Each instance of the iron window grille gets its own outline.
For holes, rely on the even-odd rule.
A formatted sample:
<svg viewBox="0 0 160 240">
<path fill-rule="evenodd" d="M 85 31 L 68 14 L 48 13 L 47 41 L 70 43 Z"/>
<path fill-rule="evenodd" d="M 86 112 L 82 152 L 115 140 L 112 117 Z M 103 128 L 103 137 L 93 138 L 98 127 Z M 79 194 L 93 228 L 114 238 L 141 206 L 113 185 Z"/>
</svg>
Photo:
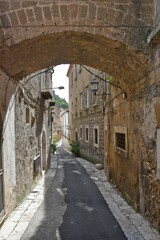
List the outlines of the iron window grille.
<svg viewBox="0 0 160 240">
<path fill-rule="evenodd" d="M 116 133 L 116 147 L 117 147 L 125 151 L 126 149 L 125 134 L 123 133 Z"/>
<path fill-rule="evenodd" d="M 88 143 L 89 139 L 89 130 L 88 126 L 85 130 L 85 139 Z"/>
</svg>

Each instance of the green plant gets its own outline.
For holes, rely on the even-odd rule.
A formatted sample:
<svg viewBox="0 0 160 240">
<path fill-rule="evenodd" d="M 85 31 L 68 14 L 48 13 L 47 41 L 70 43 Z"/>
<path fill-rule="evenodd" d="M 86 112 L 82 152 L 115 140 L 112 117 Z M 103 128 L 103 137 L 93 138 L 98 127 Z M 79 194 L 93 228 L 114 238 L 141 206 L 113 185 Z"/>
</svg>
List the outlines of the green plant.
<svg viewBox="0 0 160 240">
<path fill-rule="evenodd" d="M 51 150 L 53 154 L 55 153 L 56 149 L 56 141 L 53 141 L 51 145 Z"/>
<path fill-rule="evenodd" d="M 75 154 L 75 156 L 79 156 L 80 152 L 80 142 L 77 140 L 73 141 L 70 145 L 71 145 L 71 152 Z"/>
</svg>

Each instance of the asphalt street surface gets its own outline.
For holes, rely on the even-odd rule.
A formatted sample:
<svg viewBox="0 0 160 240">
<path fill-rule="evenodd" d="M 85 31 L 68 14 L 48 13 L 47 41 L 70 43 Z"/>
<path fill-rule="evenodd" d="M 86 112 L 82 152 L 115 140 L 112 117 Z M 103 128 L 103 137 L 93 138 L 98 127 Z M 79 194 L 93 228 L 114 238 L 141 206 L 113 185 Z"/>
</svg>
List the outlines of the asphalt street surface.
<svg viewBox="0 0 160 240">
<path fill-rule="evenodd" d="M 124 234 L 116 219 L 115 219 L 103 197 L 95 184 L 89 176 L 84 168 L 72 155 L 68 153 L 60 146 L 57 151 L 58 157 L 58 168 L 49 188 L 45 195 L 45 199 L 40 206 L 22 237 L 21 240 L 125 240 L 127 239 Z M 50 176 L 46 176 L 46 181 Z"/>
</svg>

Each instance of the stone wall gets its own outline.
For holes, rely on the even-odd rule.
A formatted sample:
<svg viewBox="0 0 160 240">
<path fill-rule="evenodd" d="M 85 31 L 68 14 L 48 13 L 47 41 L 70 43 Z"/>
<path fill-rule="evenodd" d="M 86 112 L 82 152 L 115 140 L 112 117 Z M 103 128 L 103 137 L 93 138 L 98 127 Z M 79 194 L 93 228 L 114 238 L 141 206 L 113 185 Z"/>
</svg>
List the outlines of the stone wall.
<svg viewBox="0 0 160 240">
<path fill-rule="evenodd" d="M 159 0 L 156 0 L 156 20 L 155 18 L 156 22 L 155 20 L 156 26 L 160 24 L 160 7 Z"/>
<path fill-rule="evenodd" d="M 121 0 L 109 1 L 64 1 L 30 1 L 24 0 L 20 1 L 0 1 L 1 36 L 0 43 L 0 65 L 13 77 L 17 79 L 21 79 L 31 73 L 43 68 L 63 63 L 76 63 L 88 65 L 106 72 L 124 81 L 130 79 L 136 79 L 139 75 L 144 76 L 147 65 L 146 58 L 148 51 L 146 40 L 153 26 L 155 17 L 154 0 L 146 1 Z M 114 62 L 118 66 L 114 69 Z"/>
<path fill-rule="evenodd" d="M 15 121 L 16 143 L 15 141 L 16 161 L 16 199 L 18 204 L 31 189 L 37 177 L 40 177 L 41 173 L 41 170 L 46 170 L 49 165 L 50 147 L 51 121 L 51 114 L 49 110 L 49 103 L 42 97 L 41 92 L 41 78 L 46 76 L 44 72 L 40 72 L 27 77 L 20 83 L 17 89 L 16 98 Z M 47 81 L 51 81 L 51 79 L 47 79 Z M 42 88 L 45 89 L 45 84 Z"/>
<path fill-rule="evenodd" d="M 1 144 L 2 149 L 0 159 L 2 166 L 3 170 L 3 181 L 2 185 L 3 191 L 2 197 L 3 197 L 4 208 L 5 214 L 9 212 L 15 207 L 16 203 L 16 182 L 15 159 L 15 137 L 14 118 L 15 102 L 14 95 L 16 87 L 16 84 L 13 79 L 8 76 L 7 75 L 4 70 L 0 69 L 0 87 L 1 85 L 0 92 L 0 122 L 2 130 L 1 141 L 2 146 Z"/>
<path fill-rule="evenodd" d="M 159 129 L 160 91 L 160 70 L 159 65 L 160 61 L 159 54 L 159 46 L 154 46 L 152 54 L 154 56 L 155 66 L 154 71 L 152 71 L 144 78 L 137 82 L 129 88 L 124 89 L 127 94 L 127 98 L 123 100 L 121 94 L 115 97 L 118 92 L 118 90 L 112 88 L 111 93 L 111 99 L 113 99 L 106 104 L 105 127 L 105 166 L 106 172 L 109 178 L 119 189 L 126 200 L 136 209 L 146 216 L 159 231 L 160 229 L 160 217 L 159 213 L 160 205 L 159 201 L 160 195 L 160 189 L 159 172 L 158 168 L 159 164 L 159 158 L 156 152 L 159 147 L 158 143 L 159 141 L 157 133 L 157 129 Z M 126 143 L 125 156 L 123 151 L 117 151 L 115 139 L 115 134 L 117 127 L 122 130 L 125 129 L 126 137 Z"/>
<path fill-rule="evenodd" d="M 69 79 L 69 87 L 70 95 L 69 93 L 70 119 L 70 140 L 72 141 L 78 139 L 80 142 L 80 154 L 87 159 L 94 162 L 99 162 L 103 164 L 104 160 L 104 145 L 103 141 L 104 137 L 104 122 L 103 107 L 103 103 L 102 96 L 96 96 L 91 91 L 90 86 L 91 88 L 90 82 L 95 76 L 86 71 L 82 66 L 78 65 L 71 65 L 68 73 Z M 95 146 L 94 141 L 94 127 L 98 128 L 98 146 Z M 99 89 L 97 94 L 102 94 L 104 89 L 104 85 L 103 81 L 99 81 Z M 102 74 L 100 71 L 88 67 L 89 70 L 98 75 Z M 88 128 L 88 140 L 86 140 L 86 128 Z"/>
<path fill-rule="evenodd" d="M 13 94 L 8 105 L 8 107 L 3 126 L 3 142 L 2 146 L 3 150 L 3 171 L 4 169 L 3 175 L 4 173 L 3 180 L 3 188 L 5 213 L 7 213 L 11 211 L 16 205 L 16 166 L 15 145 L 15 123 L 14 125 L 15 117 L 15 99 Z"/>
<path fill-rule="evenodd" d="M 97 111 L 95 110 L 93 114 L 89 114 L 83 117 L 84 118 L 80 118 L 76 121 L 75 122 L 75 127 L 78 131 L 82 126 L 82 139 L 80 139 L 80 152 L 81 156 L 95 163 L 104 163 L 104 117 L 102 113 L 102 111 Z M 94 126 L 97 126 L 99 129 L 99 146 L 97 147 L 94 146 L 94 135 L 93 137 L 94 131 Z M 85 140 L 85 127 L 88 126 L 89 128 L 89 140 L 87 143 Z M 77 132 L 80 134 L 80 131 Z"/>
<path fill-rule="evenodd" d="M 16 95 L 15 123 L 16 139 L 16 149 L 15 147 L 16 155 L 16 186 L 17 192 L 16 199 L 18 204 L 31 189 L 33 183 L 34 175 L 34 165 L 33 167 L 34 162 L 33 160 L 36 155 L 40 152 L 40 146 L 39 137 L 42 130 L 38 132 L 36 131 L 38 127 L 40 121 L 43 122 L 43 119 L 38 119 L 40 110 L 40 93 L 39 78 L 33 78 L 32 81 L 34 81 L 34 85 L 31 85 L 31 81 L 29 81 L 21 87 L 20 86 Z M 43 111 L 41 108 L 42 115 L 43 117 Z"/>
</svg>

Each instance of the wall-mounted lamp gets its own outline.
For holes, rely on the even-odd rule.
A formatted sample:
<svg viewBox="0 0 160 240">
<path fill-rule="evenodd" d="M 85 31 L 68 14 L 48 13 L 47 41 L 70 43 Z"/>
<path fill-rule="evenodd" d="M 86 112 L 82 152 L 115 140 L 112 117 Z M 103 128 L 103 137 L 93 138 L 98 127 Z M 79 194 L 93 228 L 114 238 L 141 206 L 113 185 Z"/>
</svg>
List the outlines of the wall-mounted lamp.
<svg viewBox="0 0 160 240">
<path fill-rule="evenodd" d="M 111 93 L 107 93 L 103 92 L 103 94 L 96 94 L 98 90 L 98 85 L 99 81 L 95 78 L 93 79 L 92 79 L 90 83 L 91 83 L 91 90 L 94 94 L 95 95 L 99 95 L 100 97 L 100 95 L 104 97 L 104 96 L 109 95 L 111 95 Z M 122 97 L 124 100 L 127 96 L 125 92 L 120 88 L 122 92 Z M 104 80 L 103 80 L 103 81 L 107 82 Z"/>
<path fill-rule="evenodd" d="M 91 90 L 94 94 L 95 95 L 105 97 L 107 95 L 111 95 L 109 92 L 109 94 L 105 92 L 104 92 L 101 94 L 97 94 L 99 81 L 95 78 L 92 80 L 91 80 L 90 84 L 91 82 Z"/>
<path fill-rule="evenodd" d="M 84 66 L 82 64 L 82 66 L 84 69 L 95 77 L 91 82 L 91 90 L 94 92 L 95 96 L 98 89 L 98 83 L 99 83 L 97 79 L 97 78 L 105 82 L 114 86 L 115 87 L 120 89 L 122 94 L 122 98 L 124 99 L 128 97 L 127 96 L 126 91 L 125 93 L 121 86 L 118 85 L 105 79 L 104 79 L 101 77 L 95 74 L 88 69 Z M 103 97 L 105 95 L 109 95 L 111 94 L 107 94 L 103 93 Z"/>
<path fill-rule="evenodd" d="M 95 78 L 93 79 L 92 79 L 90 83 L 91 83 L 91 90 L 94 94 L 95 96 L 96 94 L 96 93 L 98 90 L 98 85 L 99 81 Z"/>
</svg>

